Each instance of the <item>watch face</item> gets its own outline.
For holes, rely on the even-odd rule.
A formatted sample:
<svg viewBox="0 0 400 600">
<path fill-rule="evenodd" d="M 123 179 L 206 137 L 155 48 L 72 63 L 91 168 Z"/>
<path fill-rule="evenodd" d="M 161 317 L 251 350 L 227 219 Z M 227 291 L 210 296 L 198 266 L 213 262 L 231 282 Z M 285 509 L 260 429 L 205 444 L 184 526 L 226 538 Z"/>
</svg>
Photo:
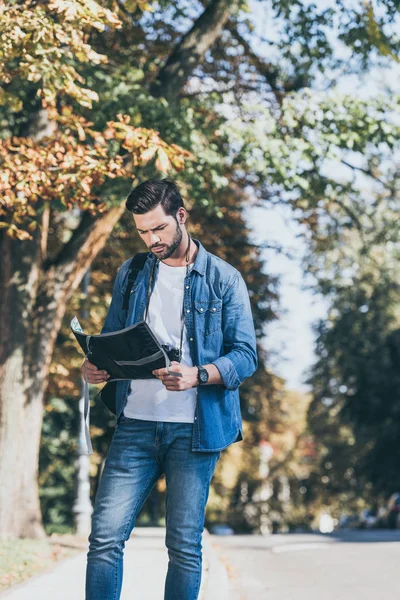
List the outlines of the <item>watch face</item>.
<svg viewBox="0 0 400 600">
<path fill-rule="evenodd" d="M 205 370 L 207 369 L 200 369 L 199 372 L 199 378 L 201 383 L 206 383 L 208 380 L 208 372 Z"/>
</svg>

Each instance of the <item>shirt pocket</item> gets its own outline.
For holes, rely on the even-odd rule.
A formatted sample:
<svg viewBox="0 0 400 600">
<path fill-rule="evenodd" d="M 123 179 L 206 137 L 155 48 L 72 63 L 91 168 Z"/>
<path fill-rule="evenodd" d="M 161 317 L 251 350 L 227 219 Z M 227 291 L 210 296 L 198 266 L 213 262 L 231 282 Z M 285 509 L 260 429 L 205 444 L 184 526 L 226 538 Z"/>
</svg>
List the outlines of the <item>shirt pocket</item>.
<svg viewBox="0 0 400 600">
<path fill-rule="evenodd" d="M 195 329 L 207 336 L 212 334 L 221 330 L 222 314 L 222 300 L 217 299 L 212 301 L 195 301 Z"/>
</svg>

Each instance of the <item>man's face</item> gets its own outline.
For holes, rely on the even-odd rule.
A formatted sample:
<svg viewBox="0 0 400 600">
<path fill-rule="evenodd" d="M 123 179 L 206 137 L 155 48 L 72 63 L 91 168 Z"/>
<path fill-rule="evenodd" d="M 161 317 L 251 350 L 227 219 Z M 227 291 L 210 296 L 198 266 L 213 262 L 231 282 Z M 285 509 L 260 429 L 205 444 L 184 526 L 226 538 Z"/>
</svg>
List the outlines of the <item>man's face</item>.
<svg viewBox="0 0 400 600">
<path fill-rule="evenodd" d="M 159 260 L 164 260 L 170 257 L 180 245 L 182 238 L 182 230 L 176 219 L 173 215 L 167 215 L 160 204 L 156 208 L 144 214 L 134 214 L 134 220 L 139 234 L 146 245 Z"/>
</svg>

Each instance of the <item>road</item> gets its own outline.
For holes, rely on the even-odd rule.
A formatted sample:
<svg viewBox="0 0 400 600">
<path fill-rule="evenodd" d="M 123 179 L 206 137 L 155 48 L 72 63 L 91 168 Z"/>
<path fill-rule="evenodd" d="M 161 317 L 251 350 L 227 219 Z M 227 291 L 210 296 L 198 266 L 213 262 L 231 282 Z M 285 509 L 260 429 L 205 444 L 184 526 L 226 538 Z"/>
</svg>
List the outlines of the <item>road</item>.
<svg viewBox="0 0 400 600">
<path fill-rule="evenodd" d="M 228 569 L 230 584 L 229 600 L 397 600 L 400 593 L 400 531 L 376 530 L 366 531 L 344 530 L 330 535 L 314 534 L 294 534 L 261 536 L 212 536 L 212 542 L 218 554 Z"/>
</svg>

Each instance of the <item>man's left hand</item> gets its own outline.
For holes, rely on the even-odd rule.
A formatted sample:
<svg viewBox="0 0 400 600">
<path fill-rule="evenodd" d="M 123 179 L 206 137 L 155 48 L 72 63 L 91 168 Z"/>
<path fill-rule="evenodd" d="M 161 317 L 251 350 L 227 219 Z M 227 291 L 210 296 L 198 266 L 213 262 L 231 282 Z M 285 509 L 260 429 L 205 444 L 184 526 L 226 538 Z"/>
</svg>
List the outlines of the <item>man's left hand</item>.
<svg viewBox="0 0 400 600">
<path fill-rule="evenodd" d="M 196 386 L 198 383 L 198 372 L 197 367 L 192 367 L 173 361 L 169 368 L 164 368 L 155 370 L 152 372 L 156 377 L 162 381 L 168 391 L 181 391 L 189 389 Z M 171 372 L 175 371 L 181 373 L 183 377 L 175 376 Z"/>
</svg>

